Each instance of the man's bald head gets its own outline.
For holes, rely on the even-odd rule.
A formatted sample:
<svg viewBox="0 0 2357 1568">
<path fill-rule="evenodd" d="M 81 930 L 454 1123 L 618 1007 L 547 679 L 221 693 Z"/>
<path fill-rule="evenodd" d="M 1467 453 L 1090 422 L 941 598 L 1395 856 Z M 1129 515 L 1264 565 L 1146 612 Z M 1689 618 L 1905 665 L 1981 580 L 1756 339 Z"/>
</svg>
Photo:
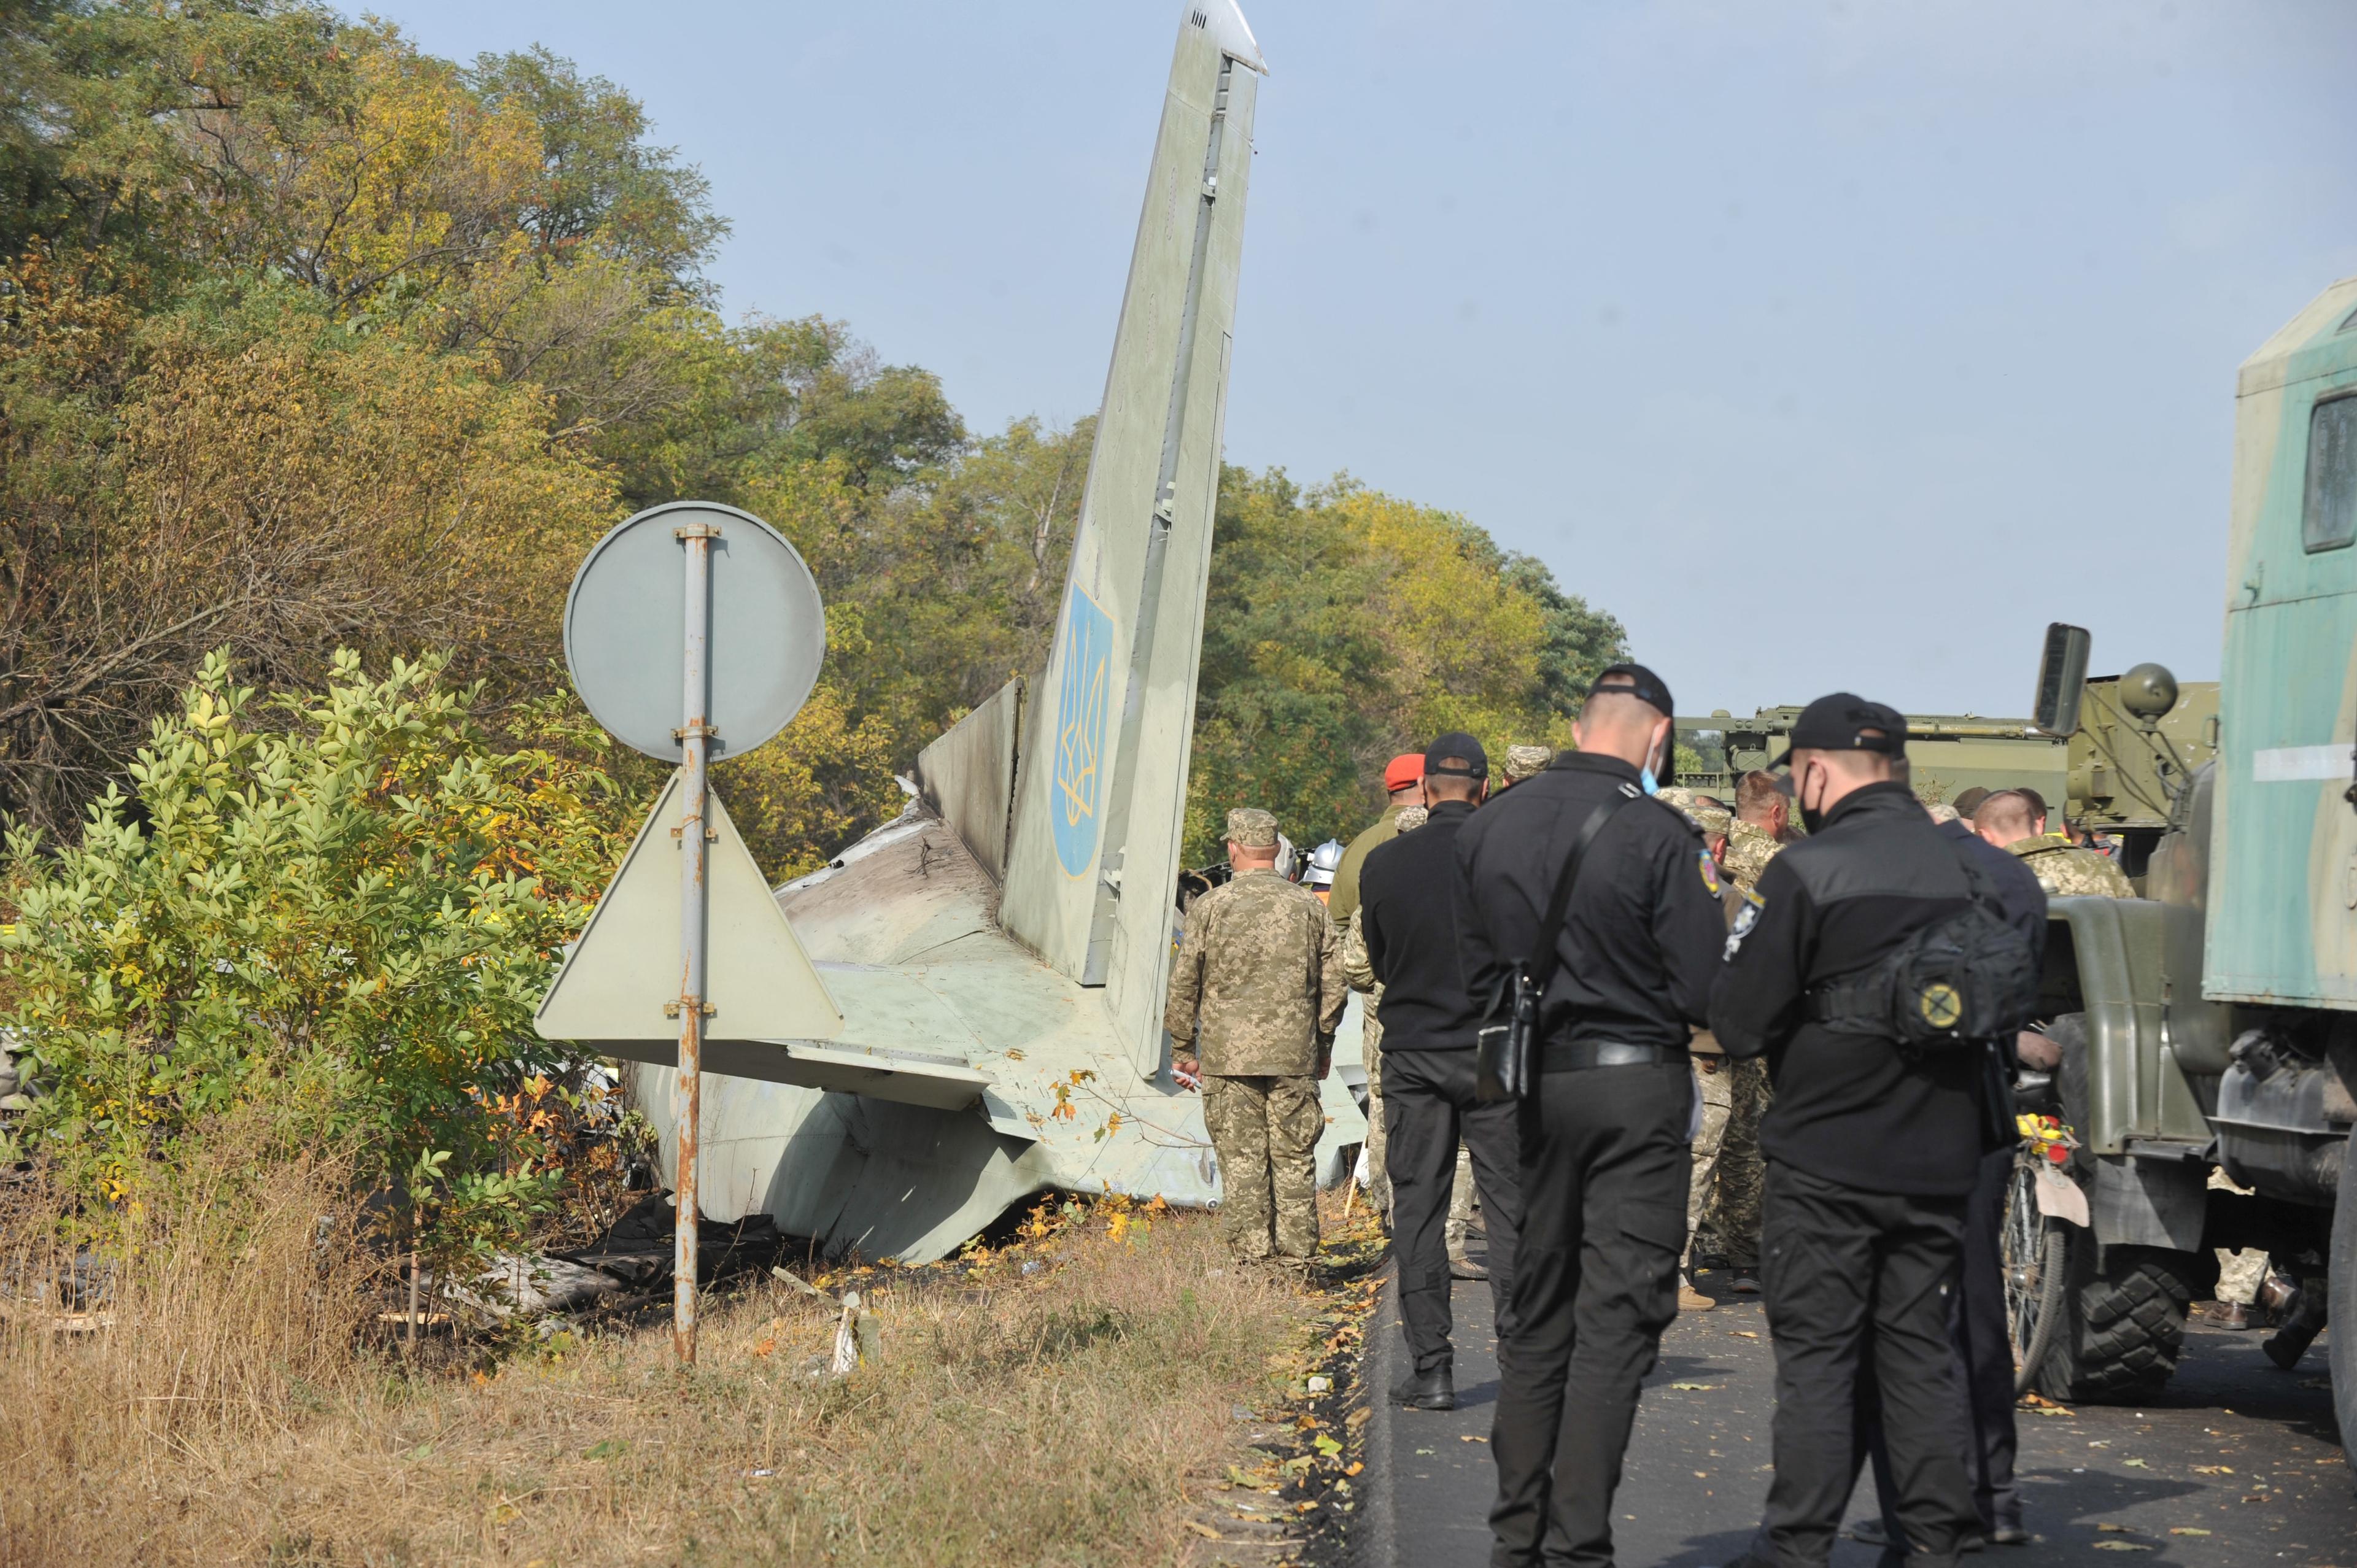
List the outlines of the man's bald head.
<svg viewBox="0 0 2357 1568">
<path fill-rule="evenodd" d="M 1586 698 L 1574 726 L 1575 742 L 1580 751 L 1613 756 L 1641 768 L 1655 764 L 1657 755 L 1665 757 L 1673 719 L 1642 697 L 1638 696 L 1629 684 L 1615 683 L 1609 675 Z"/>
<path fill-rule="evenodd" d="M 2020 789 L 2008 789 L 1988 796 L 1980 805 L 1972 822 L 1975 830 L 1986 842 L 2003 848 L 2040 834 L 2044 829 L 2043 801 Z"/>
</svg>

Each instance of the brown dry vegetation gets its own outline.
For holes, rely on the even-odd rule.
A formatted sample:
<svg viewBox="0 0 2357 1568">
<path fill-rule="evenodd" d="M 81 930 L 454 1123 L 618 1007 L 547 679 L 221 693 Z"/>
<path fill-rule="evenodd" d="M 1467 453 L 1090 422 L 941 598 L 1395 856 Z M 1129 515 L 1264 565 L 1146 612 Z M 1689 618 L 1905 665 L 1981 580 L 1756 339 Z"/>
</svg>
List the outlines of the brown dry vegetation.
<svg viewBox="0 0 2357 1568">
<path fill-rule="evenodd" d="M 318 1159 L 183 1181 L 164 1211 L 149 1210 L 102 1330 L 60 1335 L 50 1314 L 19 1309 L 1 1332 L 0 1563 L 989 1563 L 1178 1561 L 1206 1543 L 1188 1503 L 1240 1456 L 1236 1404 L 1281 1399 L 1285 1369 L 1298 1371 L 1317 1300 L 1297 1287 L 1229 1267 L 1206 1216 L 1162 1215 L 1145 1226 L 1092 1217 L 1005 1255 L 982 1272 L 908 1271 L 872 1281 L 884 1361 L 837 1383 L 813 1383 L 801 1369 L 833 1339 L 827 1307 L 775 1283 L 709 1304 L 695 1369 L 673 1367 L 664 1324 L 557 1337 L 466 1371 L 407 1372 L 393 1348 L 354 1349 L 377 1304 L 361 1252 L 322 1241 L 319 1216 L 339 1212 L 338 1171 Z M 5 1264 L 22 1282 L 39 1248 L 20 1218 Z"/>
</svg>

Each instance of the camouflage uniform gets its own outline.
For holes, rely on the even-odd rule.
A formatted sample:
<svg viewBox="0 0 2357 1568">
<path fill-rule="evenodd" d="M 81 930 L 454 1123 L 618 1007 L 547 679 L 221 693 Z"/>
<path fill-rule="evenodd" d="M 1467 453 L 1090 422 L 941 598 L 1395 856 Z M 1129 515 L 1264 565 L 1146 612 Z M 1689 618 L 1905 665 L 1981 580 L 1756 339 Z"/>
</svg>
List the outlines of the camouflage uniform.
<svg viewBox="0 0 2357 1568">
<path fill-rule="evenodd" d="M 1733 1063 L 1722 1054 L 1696 1053 L 1693 1058 L 1693 1069 L 1702 1111 L 1699 1128 L 1692 1145 L 1692 1164 L 1687 1216 L 1688 1243 L 1681 1269 L 1690 1265 L 1723 1158 L 1723 1141 L 1729 1119 Z"/>
<path fill-rule="evenodd" d="M 1730 1267 L 1742 1273 L 1758 1269 L 1764 1166 L 1759 1143 L 1760 1123 L 1774 1098 L 1764 1058 L 1752 1058 L 1727 1062 L 1728 1111 L 1717 1166 L 1716 1194 L 1708 1222 Z M 1753 891 L 1762 872 L 1784 844 L 1765 830 L 1738 818 L 1731 823 L 1722 861 L 1728 881 L 1744 893 Z"/>
<path fill-rule="evenodd" d="M 1254 870 L 1206 894 L 1191 905 L 1169 984 L 1164 1024 L 1173 1039 L 1175 1059 L 1200 1058 L 1205 1115 L 1222 1179 L 1222 1226 L 1231 1250 L 1242 1258 L 1309 1259 L 1318 1243 L 1313 1150 L 1325 1123 L 1317 1084 L 1347 999 L 1339 938 L 1317 896 L 1265 870 Z M 1265 811 L 1239 810 L 1229 815 L 1229 839 L 1248 847 L 1275 844 L 1275 820 Z"/>
<path fill-rule="evenodd" d="M 1754 888 L 1768 863 L 1783 845 L 1764 829 L 1738 818 L 1728 828 L 1727 846 L 1722 858 L 1723 868 L 1730 881 L 1746 891 Z"/>
<path fill-rule="evenodd" d="M 1362 1061 L 1366 1076 L 1368 1133 L 1364 1147 L 1369 1200 L 1379 1213 L 1388 1216 L 1392 1206 L 1384 1161 L 1385 1140 L 1382 1097 L 1380 1005 L 1383 988 L 1375 981 L 1364 940 L 1362 909 L 1353 910 L 1342 940 L 1341 957 L 1345 976 L 1351 988 L 1366 994 L 1361 1010 Z"/>
<path fill-rule="evenodd" d="M 2007 847 L 2027 863 L 2050 897 L 2080 897 L 2134 898 L 2136 892 L 2126 875 L 2112 859 L 2094 851 L 2078 848 L 2064 835 L 2050 833 L 2021 840 Z"/>
<path fill-rule="evenodd" d="M 1552 748 L 1543 746 L 1509 746 L 1501 772 L 1508 786 L 1535 776 L 1548 768 L 1555 756 Z"/>
</svg>

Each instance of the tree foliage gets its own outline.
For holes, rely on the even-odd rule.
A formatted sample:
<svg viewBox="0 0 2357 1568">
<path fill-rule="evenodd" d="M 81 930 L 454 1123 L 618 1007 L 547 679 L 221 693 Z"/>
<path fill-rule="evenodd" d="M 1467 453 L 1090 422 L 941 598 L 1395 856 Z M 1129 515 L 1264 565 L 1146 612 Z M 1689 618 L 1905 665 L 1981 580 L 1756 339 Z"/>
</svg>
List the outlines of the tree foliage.
<svg viewBox="0 0 2357 1568">
<path fill-rule="evenodd" d="M 1388 497 L 1344 478 L 1305 492 L 1280 469 L 1254 475 L 1230 467 L 1222 477 L 1186 820 L 1189 854 L 1216 859 L 1226 809 L 1258 802 L 1277 811 L 1286 832 L 1305 845 L 1353 833 L 1381 807 L 1383 764 L 1453 728 L 1474 733 L 1500 757 L 1510 743 L 1568 744 L 1570 716 L 1593 673 L 1624 653 L 1620 623 L 1561 590 L 1541 563 L 1501 552 L 1486 532 L 1461 517 Z"/>
<path fill-rule="evenodd" d="M 112 1197 L 124 1175 L 246 1103 L 307 1096 L 313 1129 L 357 1128 L 376 1184 L 405 1187 L 413 1201 L 486 1241 L 518 1221 L 554 1179 L 527 1131 L 489 1112 L 492 1101 L 563 1069 L 563 1058 L 530 1025 L 562 945 L 578 933 L 624 842 L 611 779 L 544 745 L 559 711 L 543 706 L 522 736 L 488 734 L 470 712 L 479 691 L 449 686 L 438 657 L 368 674 L 356 654 L 341 653 L 324 689 L 259 703 L 216 653 L 128 768 L 129 794 L 111 789 L 93 803 L 78 838 L 46 848 L 31 829 L 9 835 L 15 922 L 0 931 L 5 1025 L 32 1057 L 38 1096 L 20 1139 L 76 1188 Z"/>
</svg>

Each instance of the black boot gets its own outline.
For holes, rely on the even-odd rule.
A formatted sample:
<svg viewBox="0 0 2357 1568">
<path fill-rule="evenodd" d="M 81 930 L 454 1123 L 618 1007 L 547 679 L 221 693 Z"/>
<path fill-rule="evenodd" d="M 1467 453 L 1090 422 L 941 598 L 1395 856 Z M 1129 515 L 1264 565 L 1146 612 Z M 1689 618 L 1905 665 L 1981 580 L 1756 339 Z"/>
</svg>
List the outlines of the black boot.
<svg viewBox="0 0 2357 1568">
<path fill-rule="evenodd" d="M 1457 1407 L 1452 1369 L 1444 1367 L 1426 1373 L 1412 1372 L 1392 1387 L 1390 1393 L 1393 1402 L 1406 1408 L 1434 1411 L 1452 1411 Z"/>
</svg>

